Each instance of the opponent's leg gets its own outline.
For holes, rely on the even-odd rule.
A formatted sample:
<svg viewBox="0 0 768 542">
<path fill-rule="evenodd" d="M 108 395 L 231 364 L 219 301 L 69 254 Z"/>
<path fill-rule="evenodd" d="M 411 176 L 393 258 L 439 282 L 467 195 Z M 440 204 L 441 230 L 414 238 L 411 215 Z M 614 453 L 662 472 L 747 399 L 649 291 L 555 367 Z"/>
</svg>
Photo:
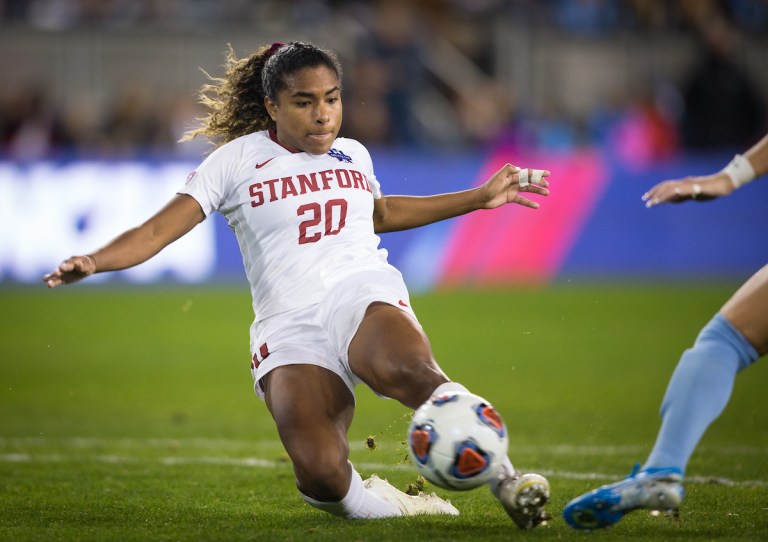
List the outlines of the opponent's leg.
<svg viewBox="0 0 768 542">
<path fill-rule="evenodd" d="M 760 357 L 768 353 L 768 265 L 766 265 L 746 281 L 725 304 L 720 311 L 735 328 L 755 349 Z"/>
<path fill-rule="evenodd" d="M 684 495 L 682 480 L 689 459 L 709 425 L 718 417 L 728 403 L 737 373 L 744 369 L 765 353 L 768 342 L 768 265 L 746 282 L 702 330 L 693 346 L 684 353 L 670 380 L 662 405 L 662 424 L 653 449 L 642 470 L 633 472 L 626 480 L 604 486 L 571 501 L 564 510 L 565 520 L 575 528 L 592 529 L 611 525 L 617 522 L 628 512 L 639 508 L 677 512 Z"/>
<path fill-rule="evenodd" d="M 708 426 L 719 416 L 729 401 L 736 375 L 764 354 L 768 346 L 768 266 L 765 266 L 748 280 L 725 304 L 719 313 L 702 329 L 693 346 L 684 353 L 673 374 L 662 404 L 662 426 L 653 449 L 643 468 L 675 468 L 684 473 L 689 459 Z"/>
<path fill-rule="evenodd" d="M 684 473 L 689 459 L 708 426 L 721 414 L 729 400 L 737 373 L 757 359 L 757 353 L 750 343 L 728 321 L 724 316 L 718 313 L 702 330 L 693 346 L 684 353 L 669 383 L 661 409 L 662 425 L 654 447 L 643 468 L 674 468 Z"/>
<path fill-rule="evenodd" d="M 374 303 L 369 307 L 349 347 L 349 365 L 353 372 L 377 393 L 398 400 L 406 406 L 416 409 L 431 396 L 454 391 L 468 391 L 463 385 L 450 381 L 435 361 L 428 339 L 419 325 L 412 317 L 394 306 L 383 303 Z M 542 509 L 549 498 L 549 485 L 545 478 L 534 474 L 522 474 L 513 467 L 507 457 L 500 478 L 489 483 L 492 491 L 518 526 L 526 530 L 549 518 Z"/>
<path fill-rule="evenodd" d="M 354 413 L 354 399 L 351 392 L 337 375 L 323 368 L 312 365 L 288 365 L 275 368 L 262 379 L 267 405 L 276 423 L 279 435 L 288 454 L 292 461 L 299 491 L 308 503 L 324 511 L 350 519 L 389 517 L 410 514 L 458 514 L 455 508 L 441 499 L 426 495 L 416 499 L 398 491 L 384 481 L 364 482 L 348 460 L 349 452 L 347 434 Z"/>
</svg>

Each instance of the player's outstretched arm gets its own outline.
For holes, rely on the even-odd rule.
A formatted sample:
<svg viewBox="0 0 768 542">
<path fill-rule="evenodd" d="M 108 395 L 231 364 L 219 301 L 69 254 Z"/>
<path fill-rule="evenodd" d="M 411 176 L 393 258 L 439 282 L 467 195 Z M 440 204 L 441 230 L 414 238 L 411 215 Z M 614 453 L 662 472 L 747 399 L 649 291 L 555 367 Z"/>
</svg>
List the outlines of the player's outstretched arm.
<svg viewBox="0 0 768 542">
<path fill-rule="evenodd" d="M 506 164 L 481 186 L 463 191 L 422 197 L 414 196 L 385 196 L 375 201 L 374 212 L 374 226 L 377 233 L 405 230 L 422 226 L 482 209 L 493 209 L 509 203 L 513 203 L 535 209 L 539 207 L 538 203 L 526 197 L 526 192 L 545 196 L 549 195 L 548 182 L 549 171 L 524 168 L 519 168 L 510 164 Z"/>
<path fill-rule="evenodd" d="M 668 180 L 657 184 L 642 196 L 647 208 L 664 203 L 677 203 L 689 200 L 705 201 L 728 195 L 738 188 L 750 182 L 768 171 L 768 135 L 766 135 L 743 155 L 736 155 L 732 161 L 722 170 L 713 174 L 701 176 L 691 176 L 677 180 Z"/>
<path fill-rule="evenodd" d="M 206 217 L 197 201 L 187 195 L 177 195 L 164 207 L 142 225 L 128 230 L 97 251 L 87 255 L 73 256 L 65 260 L 53 271 L 43 276 L 42 280 L 51 288 L 64 284 L 76 282 L 97 272 L 111 271 L 128 268 L 139 264 L 151 258 L 166 246 L 187 233 Z"/>
</svg>

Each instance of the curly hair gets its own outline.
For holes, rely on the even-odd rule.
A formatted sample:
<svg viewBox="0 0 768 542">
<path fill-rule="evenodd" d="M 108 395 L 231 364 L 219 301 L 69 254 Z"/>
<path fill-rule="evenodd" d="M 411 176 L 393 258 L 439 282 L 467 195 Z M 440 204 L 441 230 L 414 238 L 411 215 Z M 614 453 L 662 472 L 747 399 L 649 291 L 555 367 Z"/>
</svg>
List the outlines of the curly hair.
<svg viewBox="0 0 768 542">
<path fill-rule="evenodd" d="M 201 125 L 186 132 L 179 141 L 190 141 L 199 135 L 206 136 L 215 148 L 244 135 L 263 130 L 276 129 L 275 124 L 267 112 L 264 102 L 266 95 L 275 102 L 279 91 L 287 88 L 287 77 L 304 68 L 324 66 L 335 72 L 341 88 L 342 68 L 335 54 L 331 51 L 322 49 L 310 44 L 299 42 L 292 42 L 287 44 L 276 43 L 262 47 L 246 58 L 238 59 L 231 45 L 228 45 L 224 77 L 213 77 L 204 71 L 211 83 L 203 85 L 199 93 L 199 100 L 208 110 L 208 114 L 198 119 Z"/>
</svg>

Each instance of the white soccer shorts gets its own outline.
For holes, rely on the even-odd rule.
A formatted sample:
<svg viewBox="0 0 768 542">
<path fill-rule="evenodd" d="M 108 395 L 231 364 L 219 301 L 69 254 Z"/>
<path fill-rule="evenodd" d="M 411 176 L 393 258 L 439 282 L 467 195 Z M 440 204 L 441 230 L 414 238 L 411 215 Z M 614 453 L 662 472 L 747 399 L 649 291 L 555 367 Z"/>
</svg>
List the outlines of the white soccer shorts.
<svg viewBox="0 0 768 542">
<path fill-rule="evenodd" d="M 388 270 L 358 273 L 347 278 L 333 288 L 322 302 L 269 317 L 256 325 L 253 336 L 251 369 L 256 394 L 263 400 L 264 392 L 260 383 L 262 378 L 276 367 L 294 364 L 310 364 L 322 367 L 337 374 L 354 394 L 354 387 L 362 382 L 349 368 L 348 349 L 369 305 L 375 302 L 384 302 L 399 308 L 408 314 L 418 323 L 416 316 L 411 307 L 407 289 L 399 272 L 391 268 Z"/>
</svg>

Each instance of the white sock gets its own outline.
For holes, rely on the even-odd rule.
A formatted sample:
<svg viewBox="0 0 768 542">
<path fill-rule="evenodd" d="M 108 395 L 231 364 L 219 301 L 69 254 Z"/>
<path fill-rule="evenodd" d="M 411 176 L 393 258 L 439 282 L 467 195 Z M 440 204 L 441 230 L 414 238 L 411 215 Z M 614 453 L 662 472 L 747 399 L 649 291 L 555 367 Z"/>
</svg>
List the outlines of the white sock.
<svg viewBox="0 0 768 542">
<path fill-rule="evenodd" d="M 441 394 L 452 392 L 470 392 L 467 388 L 461 384 L 457 382 L 445 382 L 439 386 L 433 391 L 432 396 L 437 396 Z"/>
<path fill-rule="evenodd" d="M 498 491 L 501 480 L 509 476 L 511 476 L 515 473 L 515 469 L 508 456 L 505 457 L 500 469 L 499 475 L 489 480 L 488 485 L 492 493 L 498 498 L 499 496 L 499 491 Z"/>
<path fill-rule="evenodd" d="M 364 487 L 361 476 L 349 463 L 352 470 L 352 475 L 349 489 L 346 496 L 341 501 L 331 502 L 318 501 L 301 493 L 305 501 L 312 506 L 329 513 L 348 519 L 367 519 L 402 516 L 403 514 L 399 507 L 382 499 Z"/>
</svg>

